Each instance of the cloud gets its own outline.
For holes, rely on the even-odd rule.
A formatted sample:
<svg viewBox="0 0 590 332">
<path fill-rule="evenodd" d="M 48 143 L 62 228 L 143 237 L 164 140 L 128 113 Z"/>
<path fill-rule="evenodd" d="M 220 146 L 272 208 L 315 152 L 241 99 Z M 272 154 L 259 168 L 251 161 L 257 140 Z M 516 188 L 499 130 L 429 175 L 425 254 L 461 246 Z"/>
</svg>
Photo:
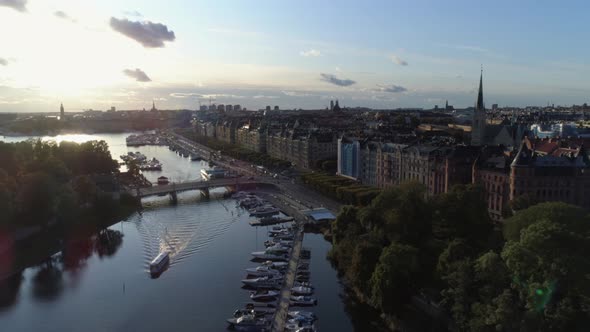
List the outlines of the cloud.
<svg viewBox="0 0 590 332">
<path fill-rule="evenodd" d="M 280 97 L 278 96 L 262 95 L 255 95 L 251 97 L 254 99 L 277 99 Z"/>
<path fill-rule="evenodd" d="M 136 81 L 141 82 L 150 82 L 151 80 L 147 75 L 146 73 L 141 70 L 137 68 L 134 70 L 130 69 L 126 69 L 122 72 L 129 77 L 134 78 Z"/>
<path fill-rule="evenodd" d="M 112 16 L 110 20 L 110 25 L 112 29 L 130 38 L 135 40 L 147 48 L 154 48 L 165 47 L 164 42 L 167 41 L 171 42 L 175 40 L 175 35 L 173 31 L 169 30 L 165 24 L 149 22 L 151 21 L 137 22 L 131 21 L 127 19 L 118 19 Z"/>
<path fill-rule="evenodd" d="M 397 64 L 403 66 L 407 66 L 408 64 L 408 62 L 402 59 L 396 55 L 391 55 L 390 57 L 391 61 L 392 61 Z"/>
<path fill-rule="evenodd" d="M 170 97 L 177 98 L 190 98 L 194 97 L 197 98 L 201 98 L 205 97 L 201 94 L 195 93 L 186 93 L 177 92 L 173 93 L 170 93 Z"/>
<path fill-rule="evenodd" d="M 58 18 L 66 20 L 73 22 L 76 22 L 76 20 L 65 13 L 65 12 L 59 10 L 55 12 L 54 11 L 54 16 L 56 16 Z"/>
<path fill-rule="evenodd" d="M 306 51 L 302 51 L 299 53 L 301 56 L 308 57 L 317 57 L 322 55 L 320 51 L 313 49 L 311 49 Z"/>
<path fill-rule="evenodd" d="M 5 66 L 9 65 L 8 64 L 8 60 L 3 58 L 0 58 L 0 65 Z"/>
<path fill-rule="evenodd" d="M 0 6 L 7 7 L 14 9 L 21 12 L 26 12 L 27 10 L 26 6 L 27 4 L 27 0 L 0 0 Z"/>
<path fill-rule="evenodd" d="M 321 76 L 320 80 L 336 85 L 346 87 L 346 86 L 350 86 L 356 83 L 356 81 L 348 79 L 340 79 L 336 77 L 336 76 L 332 74 L 320 73 L 320 77 Z"/>
<path fill-rule="evenodd" d="M 375 90 L 379 92 L 399 93 L 405 92 L 408 90 L 405 87 L 392 84 L 388 85 L 379 84 L 376 86 L 379 88 Z"/>
<path fill-rule="evenodd" d="M 123 11 L 123 14 L 127 16 L 139 17 L 143 17 L 143 15 L 139 12 L 135 10 L 131 10 L 129 11 Z"/>
<path fill-rule="evenodd" d="M 306 97 L 315 96 L 315 95 L 310 93 L 297 91 L 281 91 L 284 95 L 292 97 Z"/>
</svg>

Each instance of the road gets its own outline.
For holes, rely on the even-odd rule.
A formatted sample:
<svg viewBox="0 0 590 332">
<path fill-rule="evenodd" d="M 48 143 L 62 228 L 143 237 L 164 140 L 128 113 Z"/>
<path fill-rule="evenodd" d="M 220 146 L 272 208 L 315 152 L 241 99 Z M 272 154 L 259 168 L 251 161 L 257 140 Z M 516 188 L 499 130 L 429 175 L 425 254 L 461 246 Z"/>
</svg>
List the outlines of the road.
<svg viewBox="0 0 590 332">
<path fill-rule="evenodd" d="M 252 167 L 251 163 L 234 159 L 230 162 L 222 156 L 222 159 L 216 159 L 212 161 L 215 165 L 239 174 L 252 177 L 254 181 L 267 182 L 273 182 L 283 193 L 286 197 L 308 208 L 312 208 L 325 207 L 336 215 L 340 210 L 343 205 L 318 193 L 313 190 L 308 188 L 301 184 L 294 182 L 294 180 L 281 178 L 276 179 L 267 174 L 260 174 Z M 199 152 L 205 151 L 209 153 L 214 153 L 214 150 L 201 144 L 191 141 L 184 137 L 175 133 L 171 132 L 177 143 L 190 151 Z"/>
</svg>

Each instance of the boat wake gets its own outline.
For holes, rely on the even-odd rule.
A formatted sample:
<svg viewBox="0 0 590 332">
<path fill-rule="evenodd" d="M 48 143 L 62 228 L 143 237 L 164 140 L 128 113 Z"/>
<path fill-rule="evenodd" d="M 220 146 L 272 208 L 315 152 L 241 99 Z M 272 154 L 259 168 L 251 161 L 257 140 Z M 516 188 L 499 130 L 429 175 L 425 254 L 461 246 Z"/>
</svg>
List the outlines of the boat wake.
<svg viewBox="0 0 590 332">
<path fill-rule="evenodd" d="M 137 228 L 140 235 L 144 255 L 143 266 L 148 272 L 150 261 L 161 252 L 166 251 L 170 254 L 170 267 L 180 264 L 205 248 L 219 236 L 227 231 L 240 217 L 239 211 L 227 201 L 213 200 L 188 204 L 180 204 L 176 206 L 169 206 L 162 196 L 163 204 L 157 204 L 157 208 L 153 205 L 147 209 L 133 221 Z"/>
</svg>

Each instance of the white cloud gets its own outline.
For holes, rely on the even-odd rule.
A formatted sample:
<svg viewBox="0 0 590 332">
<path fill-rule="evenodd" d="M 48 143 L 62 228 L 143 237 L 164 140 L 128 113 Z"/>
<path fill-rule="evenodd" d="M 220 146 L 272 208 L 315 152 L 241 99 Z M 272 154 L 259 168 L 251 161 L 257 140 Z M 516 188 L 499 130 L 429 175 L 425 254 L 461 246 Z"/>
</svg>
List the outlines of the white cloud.
<svg viewBox="0 0 590 332">
<path fill-rule="evenodd" d="M 394 54 L 390 56 L 391 61 L 392 61 L 397 64 L 403 66 L 407 66 L 408 64 L 408 62 L 404 60 L 397 56 L 397 55 Z"/>
<path fill-rule="evenodd" d="M 375 90 L 379 92 L 399 93 L 406 92 L 407 90 L 408 89 L 402 86 L 391 84 L 390 85 L 378 84 L 377 87 L 379 88 Z"/>
<path fill-rule="evenodd" d="M 299 53 L 301 56 L 308 57 L 317 57 L 322 55 L 320 51 L 315 49 L 311 49 L 306 51 L 302 51 Z"/>
</svg>

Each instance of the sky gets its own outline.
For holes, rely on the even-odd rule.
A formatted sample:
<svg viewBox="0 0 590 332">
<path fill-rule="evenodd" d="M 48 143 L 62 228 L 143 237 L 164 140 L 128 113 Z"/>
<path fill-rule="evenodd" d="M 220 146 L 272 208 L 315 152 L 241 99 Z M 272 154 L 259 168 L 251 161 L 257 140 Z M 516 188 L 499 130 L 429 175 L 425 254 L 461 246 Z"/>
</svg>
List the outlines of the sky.
<svg viewBox="0 0 590 332">
<path fill-rule="evenodd" d="M 341 106 L 383 108 L 415 107 L 428 108 L 448 102 L 456 107 L 473 106 L 482 65 L 484 78 L 484 97 L 487 107 L 496 102 L 499 106 L 556 105 L 582 104 L 590 101 L 590 73 L 587 16 L 590 6 L 586 1 L 465 1 L 411 0 L 357 1 L 305 0 L 293 1 L 259 0 L 210 1 L 188 0 L 149 1 L 145 0 L 0 0 L 0 112 L 58 111 L 62 101 L 67 111 L 87 109 L 135 109 L 150 108 L 153 100 L 159 109 L 197 109 L 201 103 L 239 104 L 252 110 L 277 105 L 282 109 L 305 108 L 326 108 L 332 99 L 338 99 Z"/>
</svg>

